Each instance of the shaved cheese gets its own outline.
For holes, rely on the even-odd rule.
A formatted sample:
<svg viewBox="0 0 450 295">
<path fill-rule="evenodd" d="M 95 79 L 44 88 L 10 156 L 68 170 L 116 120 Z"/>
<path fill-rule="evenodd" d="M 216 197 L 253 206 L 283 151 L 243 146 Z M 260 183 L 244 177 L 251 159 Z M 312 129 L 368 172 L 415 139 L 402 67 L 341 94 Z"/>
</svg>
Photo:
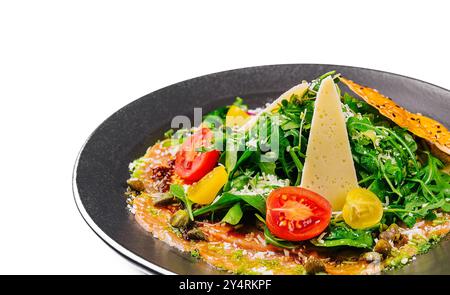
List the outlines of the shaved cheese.
<svg viewBox="0 0 450 295">
<path fill-rule="evenodd" d="M 352 189 L 358 187 L 356 173 L 353 161 L 345 123 L 345 119 L 340 100 L 336 87 L 331 77 L 327 77 L 322 82 L 316 99 L 310 134 L 306 154 L 306 158 L 302 176 L 301 186 L 311 190 L 321 195 L 330 201 L 332 208 L 336 211 L 341 210 L 344 204 L 347 193 Z"/>
<path fill-rule="evenodd" d="M 302 97 L 306 92 L 309 86 L 308 82 L 303 82 L 295 86 L 283 93 L 280 97 L 270 104 L 263 110 L 256 115 L 250 118 L 240 129 L 241 133 L 247 131 L 253 127 L 256 123 L 262 114 L 275 112 L 279 107 L 283 100 L 289 100 L 293 95 L 297 95 L 298 97 Z"/>
</svg>

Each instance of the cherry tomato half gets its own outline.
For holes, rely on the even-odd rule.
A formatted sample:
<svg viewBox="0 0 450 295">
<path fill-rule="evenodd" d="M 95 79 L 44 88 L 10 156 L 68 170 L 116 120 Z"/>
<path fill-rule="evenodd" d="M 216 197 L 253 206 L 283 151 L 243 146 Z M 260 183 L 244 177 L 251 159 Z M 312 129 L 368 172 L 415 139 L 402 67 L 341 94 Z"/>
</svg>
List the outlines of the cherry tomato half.
<svg viewBox="0 0 450 295">
<path fill-rule="evenodd" d="M 267 200 L 266 223 L 271 233 L 280 238 L 291 241 L 301 241 L 310 239 L 317 236 L 325 230 L 330 222 L 332 209 L 331 205 L 328 200 L 316 193 L 307 189 L 298 187 L 282 187 L 272 191 Z"/>
<path fill-rule="evenodd" d="M 362 188 L 355 188 L 348 193 L 346 199 L 342 212 L 344 220 L 349 226 L 355 229 L 363 229 L 371 227 L 379 223 L 382 218 L 383 214 L 383 206 L 380 200 L 374 193 L 369 190 Z"/>
<path fill-rule="evenodd" d="M 174 169 L 176 174 L 188 182 L 194 182 L 199 180 L 215 167 L 218 161 L 220 154 L 221 153 L 217 150 L 202 151 L 201 149 L 206 149 L 211 148 L 213 141 L 213 132 L 209 129 L 204 127 L 185 140 L 176 156 Z"/>
</svg>

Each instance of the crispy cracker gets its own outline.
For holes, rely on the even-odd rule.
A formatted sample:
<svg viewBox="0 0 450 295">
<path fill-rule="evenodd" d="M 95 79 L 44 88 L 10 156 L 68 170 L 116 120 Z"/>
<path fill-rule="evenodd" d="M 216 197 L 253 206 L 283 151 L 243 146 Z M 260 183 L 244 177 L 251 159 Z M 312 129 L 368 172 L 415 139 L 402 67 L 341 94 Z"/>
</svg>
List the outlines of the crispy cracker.
<svg viewBox="0 0 450 295">
<path fill-rule="evenodd" d="M 401 127 L 405 128 L 417 136 L 425 139 L 436 145 L 439 149 L 447 154 L 450 154 L 450 133 L 444 125 L 432 119 L 420 114 L 414 114 L 401 107 L 389 98 L 383 95 L 374 89 L 360 85 L 341 76 L 340 80 L 352 90 L 369 104 L 377 109 L 380 113 L 388 118 Z"/>
</svg>

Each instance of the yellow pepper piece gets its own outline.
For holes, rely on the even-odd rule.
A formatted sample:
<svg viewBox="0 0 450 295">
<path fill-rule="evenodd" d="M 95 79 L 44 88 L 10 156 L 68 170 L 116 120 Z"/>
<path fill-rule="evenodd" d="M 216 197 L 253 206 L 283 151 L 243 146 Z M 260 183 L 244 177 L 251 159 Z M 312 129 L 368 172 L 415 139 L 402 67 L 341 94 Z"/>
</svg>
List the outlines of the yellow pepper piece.
<svg viewBox="0 0 450 295">
<path fill-rule="evenodd" d="M 383 215 L 383 207 L 381 202 L 376 195 L 372 192 L 366 189 L 362 188 L 355 188 L 350 191 L 347 195 L 345 203 L 342 212 L 344 220 L 349 226 L 355 229 L 363 229 L 368 228 L 375 225 L 380 222 Z"/>
<path fill-rule="evenodd" d="M 236 126 L 240 127 L 244 125 L 248 120 L 250 116 L 245 111 L 240 108 L 236 106 L 232 105 L 229 109 L 226 115 L 226 126 L 228 127 L 232 127 Z"/>
<path fill-rule="evenodd" d="M 193 202 L 198 204 L 205 205 L 212 203 L 215 198 L 220 190 L 226 183 L 228 180 L 228 175 L 224 166 L 218 166 L 211 171 L 196 183 L 195 183 L 189 187 L 187 193 L 187 197 Z"/>
</svg>

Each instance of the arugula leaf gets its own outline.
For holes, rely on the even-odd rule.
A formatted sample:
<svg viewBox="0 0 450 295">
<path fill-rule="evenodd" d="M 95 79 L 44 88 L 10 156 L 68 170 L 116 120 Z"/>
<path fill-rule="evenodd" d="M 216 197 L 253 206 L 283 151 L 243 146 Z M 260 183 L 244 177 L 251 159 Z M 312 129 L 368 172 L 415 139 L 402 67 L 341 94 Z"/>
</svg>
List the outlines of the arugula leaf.
<svg viewBox="0 0 450 295">
<path fill-rule="evenodd" d="M 234 225 L 238 224 L 241 219 L 243 215 L 243 212 L 241 208 L 240 203 L 237 203 L 231 207 L 223 218 L 222 221 L 232 225 Z"/>
<path fill-rule="evenodd" d="M 267 243 L 280 248 L 294 249 L 294 248 L 298 247 L 298 245 L 280 238 L 274 236 L 269 230 L 266 225 L 264 232 L 265 239 Z"/>
<path fill-rule="evenodd" d="M 428 215 L 429 215 L 431 211 L 436 209 L 443 208 L 445 209 L 448 208 L 449 204 L 445 199 L 442 199 L 438 201 L 433 203 L 426 203 L 426 202 L 421 205 L 419 205 L 419 203 L 415 203 L 414 205 L 408 204 L 408 207 L 421 208 L 415 210 L 399 208 L 390 208 L 383 211 L 386 213 L 396 213 L 402 220 L 405 214 L 410 216 L 412 215 L 416 217 L 417 218 L 419 217 L 424 218 Z M 416 201 L 417 202 L 417 198 Z"/>
<path fill-rule="evenodd" d="M 444 211 L 449 208 L 450 204 L 450 202 L 448 202 L 444 199 L 442 199 L 434 203 L 428 203 L 424 205 L 422 205 L 422 208 L 418 210 L 413 213 L 419 215 L 419 216 L 428 220 L 432 220 L 436 218 L 437 217 L 433 212 L 434 210 L 439 209 L 443 209 Z M 434 216 L 434 218 L 431 217 Z"/>
<path fill-rule="evenodd" d="M 258 165 L 262 172 L 266 174 L 270 174 L 275 175 L 275 172 L 276 166 L 275 162 L 259 162 Z"/>
<path fill-rule="evenodd" d="M 331 76 L 335 74 L 337 72 L 334 70 L 332 71 L 330 71 L 324 74 L 312 81 L 313 87 L 312 87 L 315 92 L 317 92 L 318 91 L 322 80 L 329 76 Z M 337 77 L 334 82 L 336 82 L 335 83 L 339 81 Z"/>
<path fill-rule="evenodd" d="M 164 134 L 164 138 L 168 139 L 172 137 L 174 134 L 174 130 L 172 129 L 167 130 Z"/>
<path fill-rule="evenodd" d="M 265 219 L 260 215 L 256 213 L 255 214 L 256 218 L 264 224 L 264 234 L 266 243 L 270 244 L 277 247 L 282 248 L 292 249 L 298 247 L 298 244 L 279 238 L 273 235 L 267 227 Z"/>
<path fill-rule="evenodd" d="M 240 196 L 243 201 L 259 211 L 261 213 L 265 215 L 266 211 L 266 200 L 263 196 L 259 195 L 244 195 Z"/>
<path fill-rule="evenodd" d="M 238 107 L 244 110 L 245 111 L 247 111 L 248 107 L 245 103 L 244 105 L 244 100 L 240 97 L 236 97 L 234 102 L 233 105 Z"/>
<path fill-rule="evenodd" d="M 233 171 L 234 167 L 235 168 L 237 161 L 237 150 L 233 149 L 230 149 L 227 145 L 227 149 L 224 154 L 225 154 L 225 166 L 227 171 Z M 229 141 L 227 141 L 227 143 L 228 145 Z"/>
<path fill-rule="evenodd" d="M 220 196 L 220 198 L 213 203 L 196 210 L 193 213 L 194 216 L 197 216 L 216 211 L 222 209 L 229 208 L 239 202 L 243 202 L 248 204 L 257 210 L 261 213 L 265 215 L 266 207 L 266 201 L 264 197 L 260 195 L 238 195 L 226 192 Z"/>
<path fill-rule="evenodd" d="M 371 230 L 356 230 L 352 229 L 343 223 L 338 223 L 340 224 L 330 225 L 329 229 L 329 233 L 320 240 L 316 239 L 312 239 L 311 243 L 319 247 L 328 247 L 347 246 L 359 248 L 370 248 L 373 246 L 374 242 L 371 232 Z"/>
<path fill-rule="evenodd" d="M 412 228 L 416 223 L 417 222 L 417 218 L 413 215 L 407 214 L 397 214 L 397 215 L 405 224 L 408 228 Z"/>
<path fill-rule="evenodd" d="M 186 196 L 184 188 L 180 185 L 176 184 L 171 184 L 170 189 L 170 193 L 184 203 L 184 204 L 189 215 L 190 220 L 192 221 L 194 220 L 194 216 L 192 210 L 192 203 L 188 197 Z"/>
<path fill-rule="evenodd" d="M 180 185 L 176 184 L 172 184 L 170 187 L 170 193 L 181 200 L 184 201 L 185 197 L 185 192 L 184 188 Z"/>
<path fill-rule="evenodd" d="M 291 129 L 295 129 L 300 127 L 300 124 L 296 122 L 292 121 L 286 121 L 282 126 L 281 124 L 281 128 L 286 131 Z"/>
<path fill-rule="evenodd" d="M 345 92 L 342 97 L 343 103 L 349 107 L 354 113 L 369 114 L 379 114 L 377 110 L 364 101 L 361 100 L 353 97 L 349 94 Z"/>
<path fill-rule="evenodd" d="M 244 162 L 252 156 L 255 152 L 256 151 L 246 150 L 241 154 L 241 155 L 237 161 L 233 169 L 229 174 L 229 179 L 233 179 L 232 178 L 237 170 L 242 164 Z"/>
<path fill-rule="evenodd" d="M 447 213 L 450 212 L 450 202 L 446 202 L 441 208 L 443 211 Z"/>
<path fill-rule="evenodd" d="M 222 123 L 225 122 L 227 112 L 228 112 L 229 107 L 225 106 L 216 109 L 210 112 L 203 117 L 203 121 L 209 122 L 216 121 L 217 121 L 219 118 Z"/>
<path fill-rule="evenodd" d="M 244 174 L 242 174 L 234 178 L 233 179 L 233 180 L 229 182 L 230 184 L 230 188 L 232 188 L 237 191 L 243 190 L 242 189 L 249 183 L 250 179 L 250 175 Z"/>
</svg>

